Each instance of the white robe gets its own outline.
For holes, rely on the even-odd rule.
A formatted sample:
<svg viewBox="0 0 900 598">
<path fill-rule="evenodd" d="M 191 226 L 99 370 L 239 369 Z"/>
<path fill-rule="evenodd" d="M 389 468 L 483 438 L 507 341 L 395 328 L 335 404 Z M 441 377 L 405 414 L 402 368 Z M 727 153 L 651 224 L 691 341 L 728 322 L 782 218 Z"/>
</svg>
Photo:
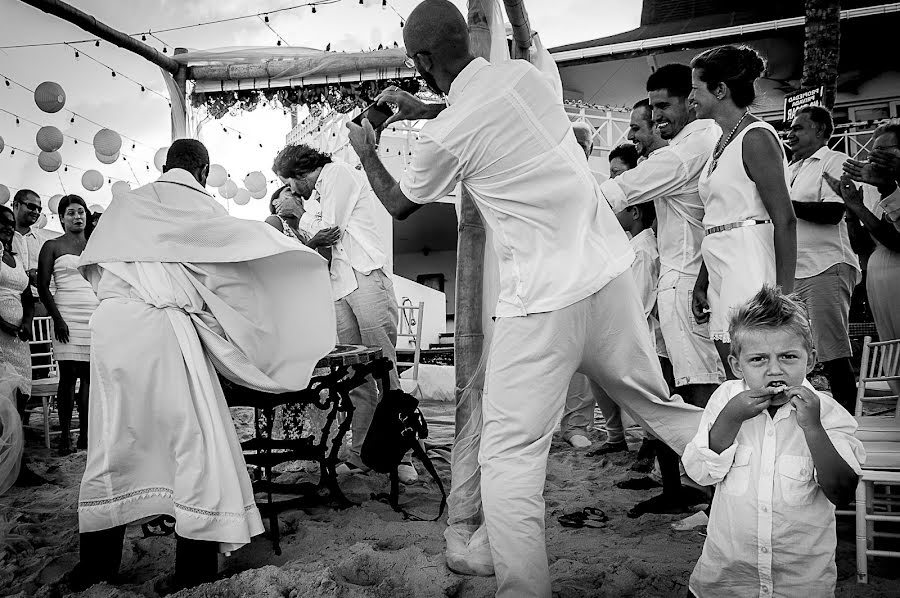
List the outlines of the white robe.
<svg viewBox="0 0 900 598">
<path fill-rule="evenodd" d="M 166 514 L 175 517 L 177 534 L 186 538 L 219 542 L 221 552 L 235 549 L 263 531 L 246 466 L 216 372 L 239 384 L 262 391 L 281 392 L 306 388 L 316 362 L 335 346 L 335 324 L 327 266 L 323 258 L 263 223 L 232 218 L 184 171 L 172 170 L 156 182 L 116 198 L 104 214 L 80 261 L 95 287 L 100 304 L 92 317 L 90 431 L 87 465 L 79 496 L 79 525 L 82 532 L 98 531 Z"/>
</svg>

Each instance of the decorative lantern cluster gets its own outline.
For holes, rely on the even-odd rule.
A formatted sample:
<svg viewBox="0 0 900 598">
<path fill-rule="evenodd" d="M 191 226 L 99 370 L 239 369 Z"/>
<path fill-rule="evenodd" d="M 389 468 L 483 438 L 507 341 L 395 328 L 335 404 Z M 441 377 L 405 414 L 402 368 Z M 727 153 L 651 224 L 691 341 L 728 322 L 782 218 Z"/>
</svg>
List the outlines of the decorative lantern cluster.
<svg viewBox="0 0 900 598">
<path fill-rule="evenodd" d="M 224 167 L 218 164 L 211 164 L 209 170 L 207 181 L 207 186 L 217 188 L 225 184 L 225 183 L 228 178 L 227 172 Z"/>
</svg>

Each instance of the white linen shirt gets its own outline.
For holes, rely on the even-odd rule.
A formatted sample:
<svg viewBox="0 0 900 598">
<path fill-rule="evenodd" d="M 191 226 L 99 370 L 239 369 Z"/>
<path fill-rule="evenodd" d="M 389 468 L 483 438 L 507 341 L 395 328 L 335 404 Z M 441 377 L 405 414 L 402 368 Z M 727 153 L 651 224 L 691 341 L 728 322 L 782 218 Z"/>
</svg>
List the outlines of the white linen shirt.
<svg viewBox="0 0 900 598">
<path fill-rule="evenodd" d="M 858 271 L 860 267 L 857 257 L 851 247 L 846 223 L 843 217 L 837 225 L 819 224 L 798 218 L 797 223 L 797 255 L 796 278 L 808 278 L 823 272 L 835 264 L 847 263 Z M 838 180 L 842 175 L 842 165 L 849 158 L 846 154 L 823 147 L 809 157 L 790 165 L 790 195 L 792 201 L 803 203 L 836 202 L 843 203 L 842 198 L 837 195 L 825 181 L 822 175 L 826 172 Z"/>
<path fill-rule="evenodd" d="M 335 160 L 323 167 L 315 186 L 315 196 L 303 203 L 306 210 L 300 222 L 300 229 L 310 237 L 323 228 L 338 226 L 342 231 L 341 239 L 332 247 L 331 275 L 333 298 L 336 302 L 358 288 L 354 270 L 364 275 L 386 266 L 387 258 L 375 218 L 376 198 L 365 176 L 346 163 Z"/>
<path fill-rule="evenodd" d="M 632 274 L 636 284 L 651 334 L 655 341 L 657 354 L 661 356 L 668 357 L 661 331 L 656 309 L 660 263 L 656 236 L 651 227 L 642 231 L 630 239 L 631 246 L 635 253 L 635 259 L 631 266 Z"/>
<path fill-rule="evenodd" d="M 889 195 L 884 197 L 880 200 L 879 205 L 883 212 L 898 231 L 900 231 L 900 188 L 899 188 Z"/>
<path fill-rule="evenodd" d="M 716 485 L 707 536 L 701 556 L 690 578 L 690 589 L 697 598 L 728 596 L 770 598 L 833 596 L 836 580 L 835 556 L 836 540 L 834 507 L 817 483 L 814 465 L 804 434 L 796 420 L 796 408 L 790 403 L 781 406 L 772 418 L 766 411 L 743 423 L 732 446 L 717 454 L 709 448 L 709 432 L 724 407 L 735 395 L 749 389 L 742 379 L 724 382 L 715 392 L 704 410 L 697 436 L 686 447 L 682 460 L 687 474 L 700 485 Z M 821 407 L 821 422 L 837 452 L 859 475 L 866 456 L 862 444 L 855 436 L 857 421 L 832 398 L 816 391 Z M 805 379 L 803 386 L 813 389 Z"/>
<path fill-rule="evenodd" d="M 21 258 L 26 270 L 33 270 L 38 268 L 39 256 L 42 247 L 45 242 L 61 235 L 62 233 L 37 228 L 32 226 L 27 234 L 23 235 L 16 230 L 13 239 L 13 249 Z"/>
<path fill-rule="evenodd" d="M 701 262 L 700 247 L 704 234 L 702 222 L 704 210 L 698 191 L 698 179 L 721 134 L 721 130 L 712 119 L 690 121 L 667 145 L 655 151 L 635 168 L 601 184 L 599 188 L 616 214 L 630 206 L 654 200 L 658 223 L 657 232 L 662 276 L 671 271 L 690 276 L 698 275 Z"/>
<path fill-rule="evenodd" d="M 634 256 L 625 236 L 608 205 L 599 200 L 599 189 L 573 133 L 562 103 L 541 73 L 526 61 L 515 60 L 492 64 L 477 57 L 462 70 L 452 83 L 445 110 L 424 125 L 410 163 L 400 181 L 400 189 L 411 202 L 422 204 L 433 202 L 453 191 L 458 182 L 470 193 L 493 237 L 493 246 L 499 261 L 500 290 L 495 315 L 504 318 L 558 310 L 592 295 L 629 268 Z"/>
</svg>

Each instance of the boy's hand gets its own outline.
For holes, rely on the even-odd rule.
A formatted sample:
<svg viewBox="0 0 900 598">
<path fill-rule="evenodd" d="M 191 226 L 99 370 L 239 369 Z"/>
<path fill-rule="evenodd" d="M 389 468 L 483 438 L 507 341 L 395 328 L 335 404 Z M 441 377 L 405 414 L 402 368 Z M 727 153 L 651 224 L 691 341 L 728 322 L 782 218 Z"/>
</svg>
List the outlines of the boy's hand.
<svg viewBox="0 0 900 598">
<path fill-rule="evenodd" d="M 797 420 L 802 430 L 807 431 L 816 430 L 821 427 L 820 402 L 819 398 L 815 392 L 803 386 L 795 386 L 784 390 L 785 394 L 789 396 L 791 403 L 795 406 Z"/>
<path fill-rule="evenodd" d="M 725 407 L 722 412 L 735 423 L 741 423 L 758 415 L 768 408 L 774 395 L 773 389 L 766 388 L 762 389 L 743 391 L 731 399 Z"/>
</svg>

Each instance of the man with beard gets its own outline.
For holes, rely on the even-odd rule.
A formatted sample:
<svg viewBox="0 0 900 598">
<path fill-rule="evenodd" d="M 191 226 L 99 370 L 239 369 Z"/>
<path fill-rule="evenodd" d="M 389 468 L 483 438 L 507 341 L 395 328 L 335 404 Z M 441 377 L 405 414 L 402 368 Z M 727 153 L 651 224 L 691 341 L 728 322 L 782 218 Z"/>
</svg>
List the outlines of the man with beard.
<svg viewBox="0 0 900 598">
<path fill-rule="evenodd" d="M 381 203 L 398 220 L 452 192 L 459 183 L 470 194 L 493 235 L 493 247 L 499 259 L 500 290 L 486 374 L 480 454 L 483 509 L 501 598 L 550 597 L 551 591 L 545 541 L 543 492 L 550 442 L 563 410 L 568 384 L 577 370 L 602 386 L 634 420 L 680 451 L 699 424 L 700 410 L 669 396 L 630 268 L 634 255 L 610 208 L 600 198 L 598 189 L 558 96 L 540 72 L 526 61 L 516 60 L 492 64 L 472 54 L 466 20 L 449 0 L 425 0 L 411 14 L 404 29 L 405 51 L 422 77 L 434 88 L 447 95 L 447 105 L 427 104 L 394 88 L 383 93 L 378 100 L 400 106 L 393 119 L 433 119 L 423 126 L 413 158 L 398 185 L 380 160 L 371 124 L 348 123 L 351 142 Z"/>
<path fill-rule="evenodd" d="M 696 323 L 691 313 L 690 298 L 700 267 L 700 245 L 704 234 L 702 220 L 704 211 L 698 190 L 698 178 L 722 132 L 712 120 L 697 120 L 686 100 L 691 91 L 691 70 L 687 65 L 671 64 L 660 68 L 647 79 L 649 98 L 646 104 L 638 103 L 632 113 L 628 137 L 639 144 L 646 159 L 635 168 L 600 185 L 601 192 L 616 213 L 630 206 L 653 200 L 656 209 L 658 225 L 657 234 L 661 266 L 658 288 L 658 312 L 663 336 L 672 364 L 677 392 L 690 404 L 703 407 L 726 374 L 706 328 Z M 681 488 L 677 456 L 664 445 L 656 449 L 663 476 L 663 493 L 635 506 L 629 514 L 684 512 L 688 510 Z M 669 142 L 665 148 L 654 138 L 650 121 L 651 114 L 660 138 Z"/>
</svg>

